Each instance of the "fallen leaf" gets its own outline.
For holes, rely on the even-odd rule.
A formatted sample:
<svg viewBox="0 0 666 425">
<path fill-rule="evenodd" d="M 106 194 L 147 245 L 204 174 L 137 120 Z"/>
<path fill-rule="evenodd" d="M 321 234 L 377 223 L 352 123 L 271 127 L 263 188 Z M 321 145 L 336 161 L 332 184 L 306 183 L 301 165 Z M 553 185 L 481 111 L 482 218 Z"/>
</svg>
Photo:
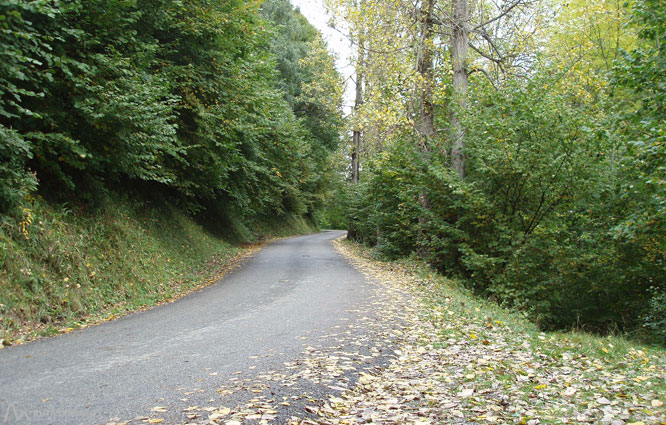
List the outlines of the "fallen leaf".
<svg viewBox="0 0 666 425">
<path fill-rule="evenodd" d="M 610 405 L 611 403 L 608 399 L 604 397 L 601 397 L 596 399 L 596 402 L 601 405 Z"/>
<path fill-rule="evenodd" d="M 569 397 L 574 395 L 576 392 L 577 391 L 576 388 L 572 387 L 568 387 L 565 391 L 562 392 L 562 395 L 567 396 Z"/>
<path fill-rule="evenodd" d="M 458 393 L 459 396 L 464 398 L 465 397 L 469 397 L 473 395 L 474 391 L 473 387 L 472 389 L 465 389 Z"/>
</svg>

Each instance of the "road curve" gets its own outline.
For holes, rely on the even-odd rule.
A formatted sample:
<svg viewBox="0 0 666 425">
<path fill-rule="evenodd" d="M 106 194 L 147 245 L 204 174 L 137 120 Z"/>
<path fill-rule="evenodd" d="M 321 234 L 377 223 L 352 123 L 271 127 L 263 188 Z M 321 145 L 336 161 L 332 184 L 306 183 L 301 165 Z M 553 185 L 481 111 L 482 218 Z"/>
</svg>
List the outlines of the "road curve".
<svg viewBox="0 0 666 425">
<path fill-rule="evenodd" d="M 343 236 L 345 232 L 331 231 L 277 241 L 264 248 L 240 268 L 209 287 L 172 303 L 76 332 L 0 350 L 0 423 L 43 424 L 103 424 L 115 418 L 129 419 L 146 414 L 156 405 L 168 406 L 181 398 L 183 389 L 193 389 L 193 398 L 209 398 L 218 383 L 248 369 L 269 371 L 300 354 L 304 340 L 321 335 L 349 315 L 348 311 L 368 294 L 369 286 L 364 277 L 344 261 L 331 246 L 330 240 Z"/>
</svg>

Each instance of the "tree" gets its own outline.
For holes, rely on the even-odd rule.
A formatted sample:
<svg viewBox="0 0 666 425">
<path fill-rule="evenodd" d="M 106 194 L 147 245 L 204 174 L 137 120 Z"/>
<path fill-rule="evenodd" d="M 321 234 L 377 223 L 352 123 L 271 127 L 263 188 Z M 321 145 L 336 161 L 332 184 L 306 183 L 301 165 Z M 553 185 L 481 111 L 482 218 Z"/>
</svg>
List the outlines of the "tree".
<svg viewBox="0 0 666 425">
<path fill-rule="evenodd" d="M 364 105 L 354 119 L 362 119 L 366 146 L 382 145 L 382 152 L 369 150 L 367 177 L 350 202 L 357 240 L 376 245 L 384 255 L 399 256 L 416 252 L 439 270 L 458 275 L 477 292 L 525 311 L 543 327 L 568 327 L 578 321 L 600 331 L 617 325 L 634 328 L 643 316 L 650 326 L 663 323 L 663 288 L 649 289 L 664 280 L 663 206 L 662 91 L 655 84 L 664 79 L 661 58 L 663 9 L 652 0 L 635 2 L 636 27 L 643 32 L 639 43 L 626 25 L 626 13 L 615 0 L 594 3 L 517 0 L 512 2 L 484 2 L 423 0 L 415 3 L 381 1 L 364 4 L 336 0 L 350 26 L 364 32 Z M 623 48 L 633 48 L 609 85 L 608 73 Z"/>
<path fill-rule="evenodd" d="M 622 236 L 633 239 L 638 238 L 647 243 L 656 256 L 655 260 L 663 264 L 666 254 L 666 241 L 663 237 L 666 233 L 666 158 L 666 87 L 663 83 L 666 79 L 666 6 L 661 2 L 653 0 L 642 0 L 634 3 L 631 15 L 631 23 L 638 31 L 639 42 L 633 50 L 625 53 L 615 72 L 615 83 L 618 88 L 630 88 L 638 100 L 638 107 L 620 115 L 632 124 L 623 134 L 627 143 L 627 156 L 621 165 L 624 178 L 622 190 L 628 213 L 625 221 L 616 228 Z"/>
<path fill-rule="evenodd" d="M 363 103 L 364 58 L 365 54 L 364 47 L 364 39 L 359 37 L 358 42 L 358 46 L 356 72 L 355 91 L 354 112 L 358 113 Z M 362 132 L 360 123 L 356 122 L 352 130 L 352 141 L 351 164 L 351 182 L 356 185 L 359 181 L 360 162 L 361 142 L 361 136 Z"/>
<path fill-rule="evenodd" d="M 467 106 L 466 100 L 468 84 L 467 51 L 469 42 L 468 15 L 468 5 L 467 0 L 452 0 L 452 17 L 451 56 L 453 72 L 453 91 L 459 113 L 463 114 Z M 451 150 L 451 166 L 461 179 L 465 176 L 465 131 L 458 116 L 458 112 L 453 112 L 451 120 L 453 132 L 453 140 Z"/>
<path fill-rule="evenodd" d="M 3 30 L 0 35 L 0 214 L 7 214 L 16 210 L 28 193 L 35 189 L 37 181 L 33 173 L 27 168 L 27 164 L 33 157 L 33 148 L 30 138 L 29 130 L 18 125 L 21 120 L 31 119 L 39 114 L 28 106 L 31 98 L 42 99 L 45 95 L 41 87 L 51 79 L 51 75 L 42 69 L 45 64 L 53 60 L 49 45 L 49 37 L 43 33 L 32 23 L 36 20 L 54 20 L 57 9 L 46 2 L 5 2 L 0 5 Z"/>
<path fill-rule="evenodd" d="M 343 84 L 335 66 L 334 58 L 329 52 L 321 35 L 305 18 L 299 11 L 294 9 L 287 0 L 268 0 L 262 4 L 262 15 L 274 25 L 274 35 L 271 39 L 270 48 L 277 62 L 277 68 L 280 72 L 276 81 L 277 87 L 283 91 L 286 99 L 303 128 L 303 139 L 309 151 L 308 158 L 302 165 L 307 171 L 301 178 L 298 186 L 302 187 L 304 193 L 312 194 L 307 201 L 309 213 L 323 203 L 321 196 L 327 189 L 328 158 L 338 145 L 342 123 L 342 100 Z"/>
<path fill-rule="evenodd" d="M 57 199 L 74 198 L 94 202 L 119 187 L 162 191 L 177 197 L 184 206 L 193 211 L 224 205 L 223 209 L 246 219 L 269 214 L 312 214 L 320 203 L 326 180 L 319 171 L 339 142 L 341 82 L 319 33 L 285 1 L 274 0 L 276 16 L 283 13 L 289 25 L 275 28 L 259 14 L 259 1 L 177 0 L 116 1 L 102 0 L 55 2 L 36 1 L 0 4 L 0 16 L 7 31 L 0 36 L 3 87 L 0 91 L 1 132 L 5 136 L 0 155 L 8 160 L 0 168 L 0 200 L 3 211 L 17 203 L 36 187 L 37 178 L 44 193 Z M 277 44 L 270 37 L 282 33 Z"/>
</svg>

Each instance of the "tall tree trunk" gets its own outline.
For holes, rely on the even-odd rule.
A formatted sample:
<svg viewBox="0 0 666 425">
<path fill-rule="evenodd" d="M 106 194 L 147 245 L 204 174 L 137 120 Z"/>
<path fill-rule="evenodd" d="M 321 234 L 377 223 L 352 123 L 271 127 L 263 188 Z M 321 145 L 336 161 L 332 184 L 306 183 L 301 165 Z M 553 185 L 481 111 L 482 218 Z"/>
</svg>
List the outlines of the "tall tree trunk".
<svg viewBox="0 0 666 425">
<path fill-rule="evenodd" d="M 454 139 L 451 149 L 451 167 L 461 178 L 465 176 L 465 170 L 466 162 L 464 149 L 465 139 L 465 130 L 459 118 L 458 114 L 467 108 L 467 99 L 466 101 L 468 83 L 467 60 L 467 52 L 469 39 L 468 24 L 468 0 L 452 0 L 452 26 L 451 49 L 453 69 L 453 87 L 455 96 L 458 103 L 458 110 L 452 113 L 451 118 Z"/>
<path fill-rule="evenodd" d="M 364 57 L 365 57 L 363 36 L 362 33 L 359 37 L 358 46 L 358 54 L 356 70 L 356 79 L 354 113 L 356 113 L 362 104 L 363 102 L 363 76 Z M 351 156 L 352 164 L 352 183 L 356 185 L 359 181 L 360 157 L 361 131 L 359 123 L 356 123 L 354 127 L 352 141 L 352 152 Z"/>
<path fill-rule="evenodd" d="M 356 76 L 354 112 L 357 120 L 354 124 L 352 132 L 351 173 L 352 171 L 351 181 L 353 185 L 357 185 L 359 181 L 360 163 L 360 152 L 362 131 L 359 123 L 357 114 L 363 102 L 363 91 L 364 69 L 365 52 L 364 47 L 364 34 L 362 29 L 358 37 L 358 53 L 356 68 Z M 358 240 L 358 235 L 356 229 L 357 219 L 353 217 L 349 218 L 347 238 L 351 240 Z"/>
<path fill-rule="evenodd" d="M 360 140 L 360 130 L 353 130 L 352 146 L 351 163 L 352 171 L 351 182 L 356 185 L 359 181 L 359 162 Z"/>
<path fill-rule="evenodd" d="M 420 142 L 420 150 L 426 154 L 430 152 L 435 133 L 434 122 L 433 95 L 433 52 L 434 46 L 433 42 L 434 32 L 433 12 L 436 0 L 423 0 L 420 12 L 421 28 L 417 56 L 417 72 L 420 78 L 417 91 L 418 117 L 418 130 Z"/>
<path fill-rule="evenodd" d="M 419 140 L 419 149 L 426 160 L 430 155 L 435 134 L 433 99 L 433 88 L 434 79 L 433 70 L 434 30 L 433 13 L 436 0 L 422 0 L 420 14 L 420 34 L 417 55 L 417 62 L 416 67 L 420 80 L 417 85 L 417 91 L 418 119 L 417 128 Z M 424 241 L 425 237 L 423 230 L 428 220 L 424 215 L 419 215 L 418 251 L 419 256 L 424 256 L 426 252 Z M 418 196 L 418 204 L 426 210 L 430 210 L 430 203 L 424 189 L 420 189 Z"/>
</svg>

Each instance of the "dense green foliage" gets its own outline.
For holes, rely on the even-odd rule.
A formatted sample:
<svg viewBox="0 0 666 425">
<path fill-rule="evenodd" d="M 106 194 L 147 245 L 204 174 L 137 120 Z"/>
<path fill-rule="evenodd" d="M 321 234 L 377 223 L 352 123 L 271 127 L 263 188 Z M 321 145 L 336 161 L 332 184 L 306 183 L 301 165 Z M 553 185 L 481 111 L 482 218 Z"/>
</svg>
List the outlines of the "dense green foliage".
<svg viewBox="0 0 666 425">
<path fill-rule="evenodd" d="M 418 135 L 408 127 L 383 143 L 386 149 L 366 163 L 364 182 L 347 190 L 348 224 L 357 237 L 391 258 L 417 253 L 440 271 L 460 277 L 478 293 L 524 312 L 545 329 L 579 327 L 601 331 L 646 331 L 656 340 L 666 341 L 666 186 L 665 101 L 666 61 L 666 7 L 662 1 L 636 1 L 630 14 L 630 25 L 637 29 L 636 47 L 617 60 L 612 75 L 590 65 L 583 75 L 573 66 L 563 66 L 545 56 L 529 75 L 508 77 L 495 87 L 479 74 L 472 76 L 467 110 L 456 112 L 464 116 L 466 173 L 463 179 L 450 168 L 448 155 L 451 133 L 442 122 L 446 122 L 454 101 L 436 111 L 438 121 L 444 128 L 433 145 L 439 148 L 427 153 L 419 148 Z M 579 83 L 583 76 L 593 83 Z"/>
<path fill-rule="evenodd" d="M 277 234 L 271 225 L 287 231 L 303 231 L 304 219 L 312 223 L 330 185 L 329 156 L 337 147 L 341 122 L 341 81 L 320 34 L 285 0 L 258 1 L 232 0 L 1 0 L 0 9 L 0 303 L 5 331 L 40 322 L 49 326 L 121 305 L 131 309 L 163 299 L 186 287 L 201 283 L 192 272 L 213 256 L 231 251 L 229 241 L 249 241 L 257 236 Z M 208 224 L 205 229 L 193 222 L 195 218 Z"/>
<path fill-rule="evenodd" d="M 301 181 L 303 192 L 313 195 L 307 200 L 318 210 L 325 200 L 327 191 L 337 178 L 330 168 L 328 159 L 331 153 L 338 147 L 342 122 L 342 93 L 343 83 L 335 68 L 334 58 L 329 54 L 322 38 L 300 13 L 294 10 L 288 0 L 267 0 L 262 3 L 262 13 L 275 27 L 270 43 L 270 51 L 274 54 L 279 75 L 276 88 L 281 91 L 308 135 L 318 142 L 309 146 L 308 156 L 302 163 L 307 180 Z"/>
<path fill-rule="evenodd" d="M 33 191 L 38 181 L 41 191 L 60 198 L 97 199 L 105 192 L 145 185 L 176 194 L 187 208 L 199 209 L 221 204 L 248 218 L 266 214 L 313 214 L 327 156 L 338 145 L 339 103 L 321 106 L 322 99 L 312 94 L 311 83 L 338 75 L 318 33 L 287 3 L 269 2 L 283 5 L 292 20 L 300 22 L 300 36 L 279 38 L 279 47 L 270 38 L 282 28 L 261 15 L 258 2 L 186 0 L 115 1 L 107 0 L 71 0 L 56 2 L 37 0 L 28 2 L 0 2 L 2 67 L 2 90 L 0 104 L 0 128 L 3 135 L 0 191 L 2 215 L 24 202 L 26 191 Z M 279 50 L 297 50 L 296 61 L 312 54 L 321 60 L 292 76 L 284 72 Z"/>
<path fill-rule="evenodd" d="M 624 60 L 618 64 L 616 74 L 616 85 L 631 88 L 639 106 L 634 112 L 617 114 L 628 122 L 628 127 L 621 136 L 628 141 L 627 155 L 623 162 L 622 198 L 626 221 L 615 227 L 622 237 L 647 248 L 644 261 L 648 261 L 660 272 L 645 277 L 650 286 L 649 293 L 651 297 L 647 305 L 645 317 L 645 326 L 660 338 L 662 342 L 666 342 L 666 280 L 664 276 L 666 268 L 666 83 L 666 4 L 655 0 L 646 0 L 634 3 L 631 23 L 638 27 L 641 44 L 631 52 L 626 53 Z"/>
</svg>

